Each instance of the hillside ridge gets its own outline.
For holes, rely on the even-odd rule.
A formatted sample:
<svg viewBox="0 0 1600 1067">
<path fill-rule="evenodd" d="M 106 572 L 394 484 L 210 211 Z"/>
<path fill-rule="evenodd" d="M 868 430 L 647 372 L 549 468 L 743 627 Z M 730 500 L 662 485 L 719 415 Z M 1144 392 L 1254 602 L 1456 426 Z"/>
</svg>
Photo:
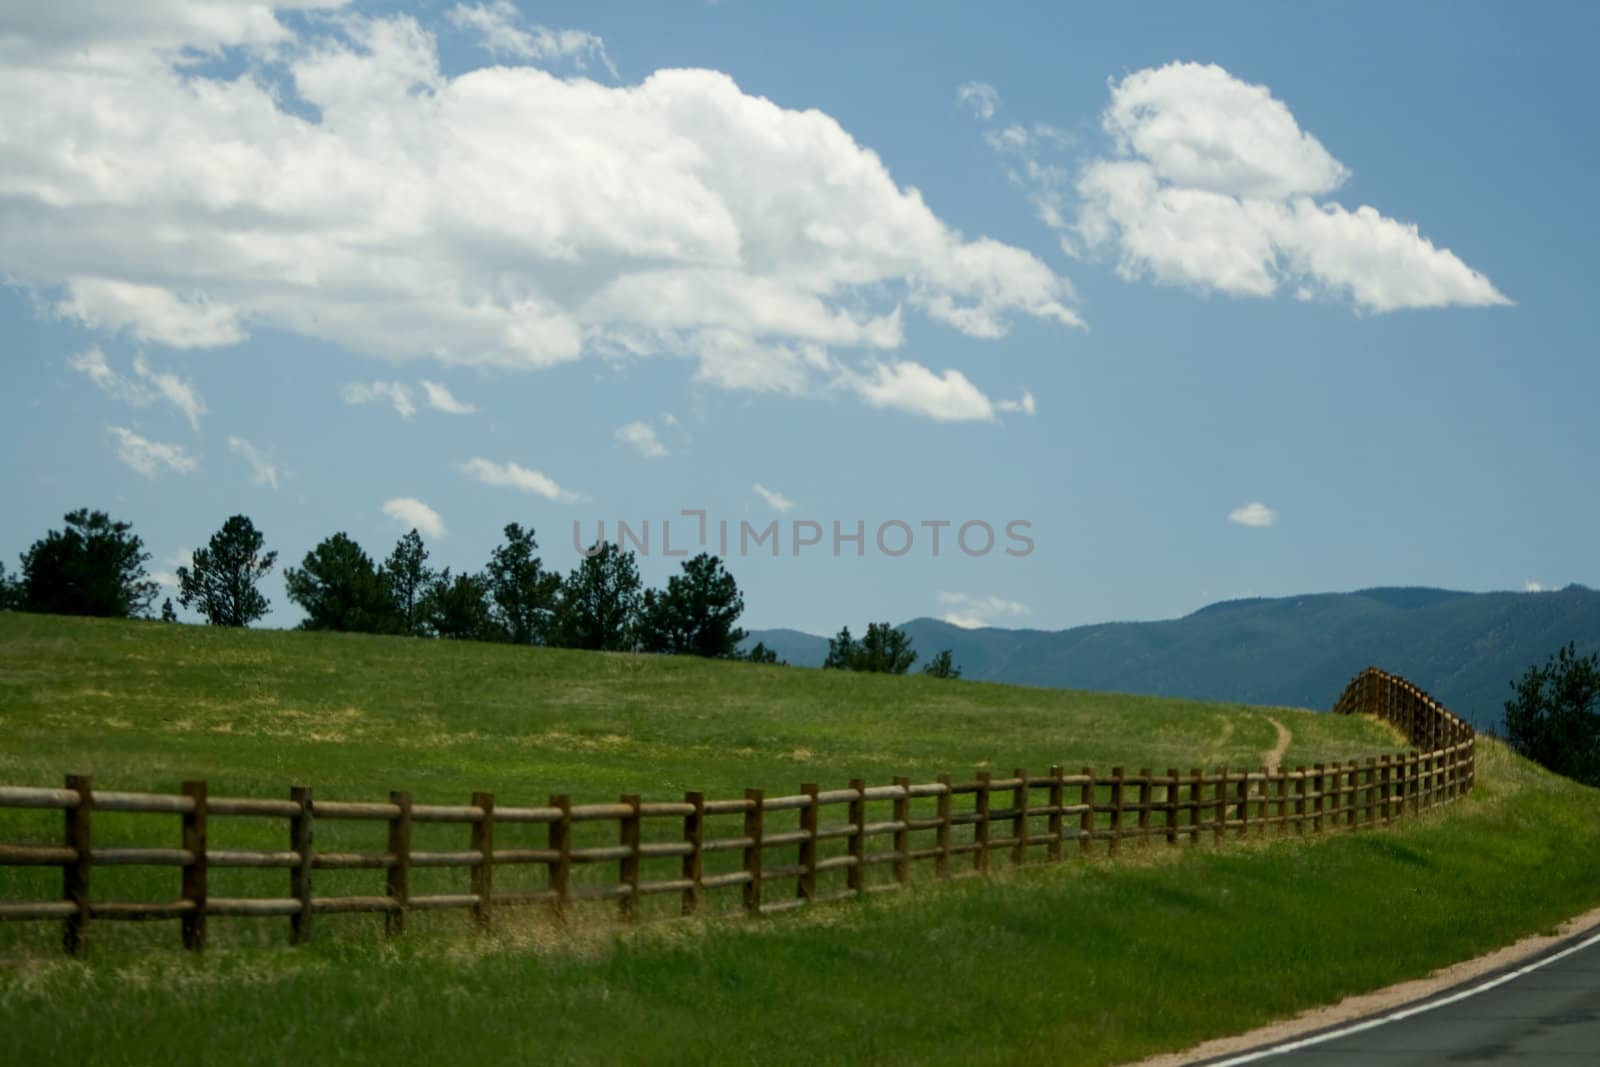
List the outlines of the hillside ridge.
<svg viewBox="0 0 1600 1067">
<path fill-rule="evenodd" d="M 1177 619 L 1108 622 L 1057 630 L 985 628 L 967 629 L 925 616 L 902 623 L 923 660 L 948 647 L 967 678 L 1035 686 L 1118 691 L 1163 696 L 1326 709 L 1329 697 L 1363 667 L 1377 662 L 1415 682 L 1479 729 L 1499 723 L 1512 680 L 1570 640 L 1583 653 L 1600 649 L 1600 593 L 1576 583 L 1557 591 L 1476 593 L 1428 587 L 1373 587 L 1348 592 L 1237 599 L 1212 603 Z M 762 641 L 796 666 L 820 666 L 828 648 L 826 637 L 777 629 L 752 631 L 748 642 Z"/>
</svg>

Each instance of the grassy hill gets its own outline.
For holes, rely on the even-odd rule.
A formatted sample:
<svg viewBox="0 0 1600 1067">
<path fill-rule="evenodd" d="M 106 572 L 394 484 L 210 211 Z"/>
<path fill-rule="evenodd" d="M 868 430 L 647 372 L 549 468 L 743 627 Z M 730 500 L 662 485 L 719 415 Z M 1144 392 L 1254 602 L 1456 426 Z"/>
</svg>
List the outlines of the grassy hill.
<svg viewBox="0 0 1600 1067">
<path fill-rule="evenodd" d="M 279 792 L 293 781 L 315 784 L 326 798 L 375 796 L 410 787 L 420 801 L 459 802 L 475 788 L 540 802 L 553 791 L 599 801 L 638 791 L 650 799 L 679 799 L 688 788 L 737 797 L 749 785 L 791 791 L 803 780 L 842 783 L 857 775 L 877 784 L 904 775 L 970 774 L 975 768 L 1138 765 L 1256 765 L 1277 735 L 1260 710 L 1180 700 L 908 678 L 814 672 L 730 662 L 336 634 L 254 631 L 0 613 L 0 780 L 14 784 L 55 784 L 65 772 L 91 773 L 108 788 L 169 788 L 187 777 L 205 777 L 222 793 Z M 1390 744 L 1387 734 L 1349 722 L 1299 714 L 1288 759 L 1307 763 L 1344 754 L 1353 745 L 1375 753 Z"/>
<path fill-rule="evenodd" d="M 935 619 L 917 619 L 903 625 L 924 658 L 943 648 L 951 648 L 966 677 L 1024 685 L 1124 691 L 1207 700 L 1326 708 L 1357 666 L 1376 663 L 1411 680 L 1480 728 L 1499 722 L 1511 680 L 1570 640 L 1584 653 L 1600 648 L 1600 592 L 1574 586 L 1547 593 L 1466 593 L 1424 588 L 1379 588 L 1350 593 L 1232 601 L 1211 605 L 1179 620 L 1103 624 L 1058 631 L 959 628 Z M 753 634 L 796 665 L 819 666 L 828 648 L 824 638 L 792 631 L 760 631 Z"/>
<path fill-rule="evenodd" d="M 1492 948 L 1600 903 L 1600 794 L 1549 775 L 1486 741 L 1477 791 L 1463 803 L 1381 832 L 1128 852 L 1125 861 L 1056 864 L 747 922 L 685 922 L 624 931 L 586 915 L 557 930 L 535 910 L 503 914 L 493 938 L 470 937 L 462 914 L 417 915 L 405 938 L 386 942 L 369 916 L 323 916 L 311 946 L 287 948 L 281 921 L 214 920 L 210 952 L 182 954 L 173 924 L 97 924 L 88 963 L 60 959 L 55 924 L 0 924 L 0 1035 L 17 1062 L 211 1064 L 454 1062 L 647 1063 L 1071 1062 L 1105 1065 L 1187 1045 L 1399 980 Z M 965 771 L 979 765 L 1255 763 L 1276 734 L 1261 709 L 1173 700 L 661 659 L 299 633 L 260 633 L 0 614 L 0 782 L 53 785 L 65 771 L 91 771 L 103 787 L 170 789 L 181 777 L 207 776 L 217 792 L 274 796 L 291 781 L 309 781 L 323 798 L 369 799 L 408 786 L 423 800 L 457 802 L 486 787 L 508 804 L 558 791 L 604 800 L 624 790 L 675 798 L 684 787 L 731 795 L 744 786 Z M 1294 733 L 1290 763 L 1389 750 L 1389 733 L 1365 721 L 1272 710 Z M 171 898 L 177 872 L 97 867 L 95 891 Z M 150 844 L 151 825 L 177 832 L 172 817 L 95 815 L 96 842 Z M 0 840 L 57 840 L 58 812 L 0 812 Z M 0 870 L 0 898 L 60 893 L 55 871 Z M 262 845 L 213 820 L 214 847 Z M 282 872 L 214 871 L 213 878 L 276 878 L 264 891 L 282 894 Z M 353 872 L 363 884 L 318 891 L 375 891 L 377 872 Z"/>
</svg>

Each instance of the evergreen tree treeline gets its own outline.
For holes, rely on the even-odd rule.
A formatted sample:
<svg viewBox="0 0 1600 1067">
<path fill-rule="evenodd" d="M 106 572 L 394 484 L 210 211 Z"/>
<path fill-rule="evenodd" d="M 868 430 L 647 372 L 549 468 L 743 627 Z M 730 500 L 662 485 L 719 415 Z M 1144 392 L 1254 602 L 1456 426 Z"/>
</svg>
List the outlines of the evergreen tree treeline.
<svg viewBox="0 0 1600 1067">
<path fill-rule="evenodd" d="M 764 647 L 748 658 L 737 650 L 746 633 L 736 625 L 745 605 L 739 587 L 720 559 L 705 553 L 685 561 L 663 590 L 643 588 L 635 555 L 609 543 L 597 543 L 566 577 L 544 567 L 534 530 L 511 522 L 481 573 L 433 569 L 421 534 L 413 528 L 380 564 L 344 531 L 328 536 L 283 573 L 288 598 L 305 612 L 300 629 L 490 641 L 612 651 L 638 651 L 776 662 Z M 159 586 L 144 568 L 150 557 L 128 523 L 114 521 L 103 512 L 81 509 L 67 515 L 64 531 L 51 530 L 21 557 L 21 572 L 13 578 L 0 563 L 0 609 L 124 618 L 151 617 Z M 244 627 L 264 616 L 271 605 L 257 586 L 276 565 L 278 555 L 247 516 L 234 515 L 177 572 L 177 602 L 218 626 Z M 160 619 L 177 621 L 170 597 L 160 605 Z"/>
</svg>

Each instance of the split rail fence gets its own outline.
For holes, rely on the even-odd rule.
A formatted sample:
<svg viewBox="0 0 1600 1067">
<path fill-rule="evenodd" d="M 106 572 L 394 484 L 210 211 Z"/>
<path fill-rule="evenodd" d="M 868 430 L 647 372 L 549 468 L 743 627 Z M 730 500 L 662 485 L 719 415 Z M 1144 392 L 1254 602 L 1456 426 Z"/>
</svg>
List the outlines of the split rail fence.
<svg viewBox="0 0 1600 1067">
<path fill-rule="evenodd" d="M 656 803 L 630 794 L 613 803 L 579 804 L 560 794 L 541 806 L 501 806 L 490 793 L 475 793 L 466 805 L 415 804 L 407 791 L 393 792 L 385 803 L 314 800 L 310 787 L 294 786 L 285 800 L 210 796 L 205 781 L 187 781 L 177 795 L 100 790 L 86 776 L 68 775 L 63 788 L 0 787 L 0 807 L 59 809 L 65 822 L 60 844 L 0 844 L 0 867 L 60 867 L 60 899 L 0 902 L 0 919 L 61 921 L 65 952 L 83 952 L 93 923 L 110 920 L 178 920 L 186 949 L 204 948 L 209 917 L 287 917 L 293 944 L 308 941 L 318 914 L 381 912 L 388 934 L 401 934 L 414 911 L 464 908 L 486 930 L 500 908 L 534 904 L 559 916 L 582 901 L 611 901 L 624 922 L 643 918 L 645 898 L 667 897 L 660 914 L 695 915 L 715 890 L 738 891 L 736 912 L 754 914 L 907 886 L 914 874 L 942 878 L 988 870 L 997 852 L 1016 865 L 1117 851 L 1129 841 L 1167 845 L 1378 827 L 1465 796 L 1475 783 L 1474 730 L 1401 677 L 1370 667 L 1350 683 L 1333 710 L 1339 714 L 1374 714 L 1399 728 L 1414 747 L 1408 752 L 1310 767 L 1131 772 L 1124 768 L 999 777 L 980 771 L 975 780 L 869 785 L 859 779 L 838 790 L 807 784 L 795 795 L 773 796 L 751 788 L 739 799 L 712 799 L 691 791 L 680 801 Z M 178 847 L 101 847 L 93 842 L 95 816 L 107 812 L 177 816 L 181 835 Z M 101 900 L 90 893 L 95 871 L 110 866 L 176 867 L 178 896 L 164 901 Z M 208 833 L 221 819 L 281 820 L 281 850 L 209 848 Z M 388 842 L 380 852 L 318 851 L 317 828 L 348 819 L 384 824 Z M 217 872 L 232 867 L 286 871 L 287 897 L 214 896 Z M 314 894 L 320 871 L 382 870 L 383 894 L 340 896 Z M 412 874 L 420 868 L 457 868 L 470 874 L 466 892 L 413 893 Z M 413 848 L 413 828 L 435 823 L 466 826 L 466 848 L 438 850 Z M 534 887 L 496 887 L 497 876 L 543 868 Z M 597 824 L 615 844 L 581 845 L 573 839 L 583 824 Z M 708 833 L 708 825 L 737 820 L 732 834 Z M 544 828 L 543 841 L 525 841 L 527 827 Z"/>
</svg>

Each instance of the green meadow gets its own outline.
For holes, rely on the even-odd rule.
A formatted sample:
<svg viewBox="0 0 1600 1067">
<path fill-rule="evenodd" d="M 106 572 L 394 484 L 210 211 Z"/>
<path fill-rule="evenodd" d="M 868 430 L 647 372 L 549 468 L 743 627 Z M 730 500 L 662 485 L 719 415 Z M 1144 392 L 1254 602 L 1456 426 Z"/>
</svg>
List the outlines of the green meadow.
<svg viewBox="0 0 1600 1067">
<path fill-rule="evenodd" d="M 539 909 L 502 910 L 492 935 L 475 935 L 460 911 L 416 916 L 406 937 L 387 941 L 371 916 L 319 916 L 312 944 L 290 948 L 285 919 L 213 919 L 210 951 L 182 953 L 175 923 L 95 923 L 86 959 L 63 959 L 55 922 L 0 925 L 0 1040 L 9 1061 L 106 1063 L 457 1062 L 617 1063 L 1053 1062 L 1107 1064 L 1193 1043 L 1425 972 L 1549 926 L 1600 901 L 1600 793 L 1548 775 L 1487 740 L 1481 745 L 1479 786 L 1467 801 L 1381 831 L 1166 848 L 1127 847 L 1119 859 L 1080 859 L 969 878 L 754 920 L 687 920 L 623 929 L 597 904 L 556 925 Z M 405 788 L 420 802 L 465 803 L 474 790 L 492 791 L 500 805 L 541 804 L 553 793 L 592 803 L 631 793 L 671 801 L 690 789 L 730 798 L 753 786 L 788 794 L 805 781 L 829 787 L 1014 769 L 1257 766 L 1287 726 L 1289 765 L 1394 752 L 1395 738 L 1379 724 L 1291 710 L 687 660 L 338 635 L 260 632 L 0 614 L 0 785 L 58 785 L 66 773 L 92 773 L 97 789 L 173 791 L 185 778 L 207 778 L 212 794 L 276 797 L 303 783 L 321 799 L 377 800 Z M 95 868 L 94 896 L 158 900 L 176 897 L 176 869 Z M 176 845 L 176 817 L 96 813 L 96 844 Z M 282 821 L 212 819 L 212 847 L 284 848 Z M 0 810 L 0 841 L 58 842 L 60 813 Z M 54 899 L 61 889 L 55 870 L 0 868 L 0 900 Z M 284 871 L 213 871 L 211 895 L 285 895 Z M 318 824 L 318 848 L 382 849 L 383 824 Z M 317 893 L 381 893 L 380 871 L 318 872 Z M 415 848 L 465 848 L 465 827 L 429 826 Z M 465 885 L 465 871 L 419 871 L 418 893 Z"/>
</svg>

